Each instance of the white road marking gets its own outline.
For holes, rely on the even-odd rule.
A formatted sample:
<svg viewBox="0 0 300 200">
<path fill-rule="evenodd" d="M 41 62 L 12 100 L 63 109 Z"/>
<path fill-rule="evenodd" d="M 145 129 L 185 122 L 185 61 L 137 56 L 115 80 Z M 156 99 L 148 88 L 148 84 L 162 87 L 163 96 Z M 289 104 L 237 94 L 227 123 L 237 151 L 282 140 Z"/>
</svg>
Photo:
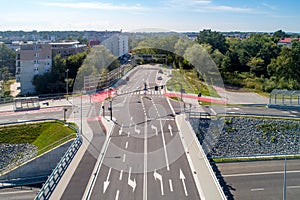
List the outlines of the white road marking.
<svg viewBox="0 0 300 200">
<path fill-rule="evenodd" d="M 127 135 L 128 138 L 130 135 L 130 130 Z"/>
<path fill-rule="evenodd" d="M 265 172 L 249 173 L 233 174 L 223 175 L 223 177 L 230 177 L 245 176 L 257 176 L 262 175 L 277 174 L 281 174 L 285 172 L 282 171 L 276 171 L 272 172 Z M 294 171 L 286 171 L 286 173 L 300 173 L 300 170 L 296 170 Z"/>
<path fill-rule="evenodd" d="M 263 188 L 254 188 L 250 190 L 253 192 L 254 191 L 263 191 L 265 189 Z"/>
<path fill-rule="evenodd" d="M 115 198 L 115 200 L 118 200 L 119 198 L 119 190 L 117 190 Z"/>
<path fill-rule="evenodd" d="M 110 167 L 106 180 L 105 182 L 104 180 L 103 190 L 103 192 L 104 194 L 107 189 L 110 183 L 110 181 L 108 181 L 110 176 L 111 171 L 111 167 Z"/>
<path fill-rule="evenodd" d="M 173 136 L 172 129 L 171 125 L 169 123 L 168 128 L 170 132 L 171 136 Z"/>
<path fill-rule="evenodd" d="M 119 180 L 122 180 L 123 172 L 123 170 L 121 170 L 120 173 Z"/>
<path fill-rule="evenodd" d="M 180 173 L 179 177 L 182 181 L 183 186 L 184 190 L 186 196 L 188 196 L 188 195 L 185 183 L 185 177 L 181 169 L 180 168 Z"/>
<path fill-rule="evenodd" d="M 156 134 L 157 135 L 158 135 L 158 131 L 156 126 L 152 125 L 151 124 L 151 129 L 155 130 Z"/>
<path fill-rule="evenodd" d="M 123 157 L 123 162 L 125 162 L 126 158 L 126 154 L 124 154 Z"/>
<path fill-rule="evenodd" d="M 129 168 L 128 179 L 128 185 L 132 187 L 133 189 L 133 193 L 136 187 L 136 180 L 134 179 L 135 180 L 131 180 L 130 176 L 131 178 L 131 167 Z"/>
<path fill-rule="evenodd" d="M 144 136 L 145 134 L 144 143 L 144 176 L 143 193 L 143 200 L 147 200 L 147 170 L 148 172 L 147 167 L 147 123 L 145 123 L 144 130 Z M 147 121 L 147 116 L 145 116 L 145 121 Z"/>
<path fill-rule="evenodd" d="M 162 179 L 162 175 L 161 175 L 155 171 L 157 170 L 155 169 L 153 174 L 156 181 L 158 179 L 160 182 L 161 191 L 161 195 L 164 195 L 164 192 Z"/>
<path fill-rule="evenodd" d="M 300 186 L 287 186 L 288 189 L 300 189 Z"/>
<path fill-rule="evenodd" d="M 168 157 L 166 148 L 166 144 L 164 134 L 163 128 L 162 121 L 160 116 L 156 105 L 153 100 L 154 99 L 151 99 L 152 103 L 155 108 L 156 111 L 159 118 L 160 125 L 161 129 L 162 137 L 163 144 L 165 157 L 167 170 L 169 171 L 170 170 L 169 165 Z"/>
<path fill-rule="evenodd" d="M 137 125 L 135 125 L 135 132 L 138 134 L 140 134 L 140 130 L 138 128 L 137 130 Z"/>
<path fill-rule="evenodd" d="M 166 98 L 167 101 L 171 110 L 173 115 L 175 115 L 175 113 L 174 109 L 171 104 L 169 98 Z"/>
<path fill-rule="evenodd" d="M 172 181 L 170 178 L 169 181 L 170 191 L 173 192 L 173 188 Z"/>
<path fill-rule="evenodd" d="M 128 141 L 126 141 L 125 145 L 125 149 L 129 148 L 128 147 Z"/>
<path fill-rule="evenodd" d="M 127 99 L 127 97 L 126 95 L 122 103 L 125 104 Z"/>
</svg>

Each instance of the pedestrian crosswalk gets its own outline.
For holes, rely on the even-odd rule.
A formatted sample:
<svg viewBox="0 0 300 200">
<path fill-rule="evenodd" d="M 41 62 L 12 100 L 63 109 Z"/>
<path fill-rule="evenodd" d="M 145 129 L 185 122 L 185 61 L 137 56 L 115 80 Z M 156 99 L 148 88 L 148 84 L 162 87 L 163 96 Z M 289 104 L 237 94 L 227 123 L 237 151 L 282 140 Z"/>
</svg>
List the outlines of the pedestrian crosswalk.
<svg viewBox="0 0 300 200">
<path fill-rule="evenodd" d="M 142 90 L 139 90 L 135 91 L 122 91 L 120 94 L 136 95 L 163 95 L 165 94 L 165 90 L 148 90 L 146 91 Z"/>
</svg>

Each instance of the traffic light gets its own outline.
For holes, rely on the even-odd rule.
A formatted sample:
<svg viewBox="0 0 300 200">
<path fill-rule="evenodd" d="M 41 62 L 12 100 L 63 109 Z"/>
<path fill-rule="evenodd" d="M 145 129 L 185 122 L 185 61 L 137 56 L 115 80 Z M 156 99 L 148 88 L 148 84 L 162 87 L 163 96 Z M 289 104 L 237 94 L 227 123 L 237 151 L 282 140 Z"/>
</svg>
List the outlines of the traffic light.
<svg viewBox="0 0 300 200">
<path fill-rule="evenodd" d="M 158 86 L 155 86 L 155 91 L 158 91 Z"/>
</svg>

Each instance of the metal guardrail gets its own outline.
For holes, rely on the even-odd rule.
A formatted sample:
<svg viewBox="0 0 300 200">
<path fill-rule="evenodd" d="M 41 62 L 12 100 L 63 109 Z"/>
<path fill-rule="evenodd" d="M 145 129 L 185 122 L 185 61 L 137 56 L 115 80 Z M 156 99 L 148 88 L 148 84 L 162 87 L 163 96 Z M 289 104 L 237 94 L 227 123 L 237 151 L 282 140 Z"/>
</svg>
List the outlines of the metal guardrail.
<svg viewBox="0 0 300 200">
<path fill-rule="evenodd" d="M 77 129 L 77 136 L 76 138 L 66 152 L 56 167 L 46 181 L 43 186 L 38 193 L 35 198 L 35 200 L 44 200 L 49 199 L 61 178 L 79 149 L 82 143 L 82 137 Z"/>
</svg>

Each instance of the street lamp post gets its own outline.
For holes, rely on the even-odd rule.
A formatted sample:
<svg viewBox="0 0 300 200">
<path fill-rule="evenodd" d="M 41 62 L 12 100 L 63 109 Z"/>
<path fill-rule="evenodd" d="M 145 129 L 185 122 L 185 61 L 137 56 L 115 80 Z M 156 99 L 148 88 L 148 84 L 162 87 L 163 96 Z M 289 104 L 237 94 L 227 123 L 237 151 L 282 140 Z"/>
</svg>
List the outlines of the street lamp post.
<svg viewBox="0 0 300 200">
<path fill-rule="evenodd" d="M 65 78 L 66 86 L 66 93 L 68 97 L 68 75 L 69 69 L 68 69 L 64 72 L 66 72 L 66 80 Z"/>
</svg>

